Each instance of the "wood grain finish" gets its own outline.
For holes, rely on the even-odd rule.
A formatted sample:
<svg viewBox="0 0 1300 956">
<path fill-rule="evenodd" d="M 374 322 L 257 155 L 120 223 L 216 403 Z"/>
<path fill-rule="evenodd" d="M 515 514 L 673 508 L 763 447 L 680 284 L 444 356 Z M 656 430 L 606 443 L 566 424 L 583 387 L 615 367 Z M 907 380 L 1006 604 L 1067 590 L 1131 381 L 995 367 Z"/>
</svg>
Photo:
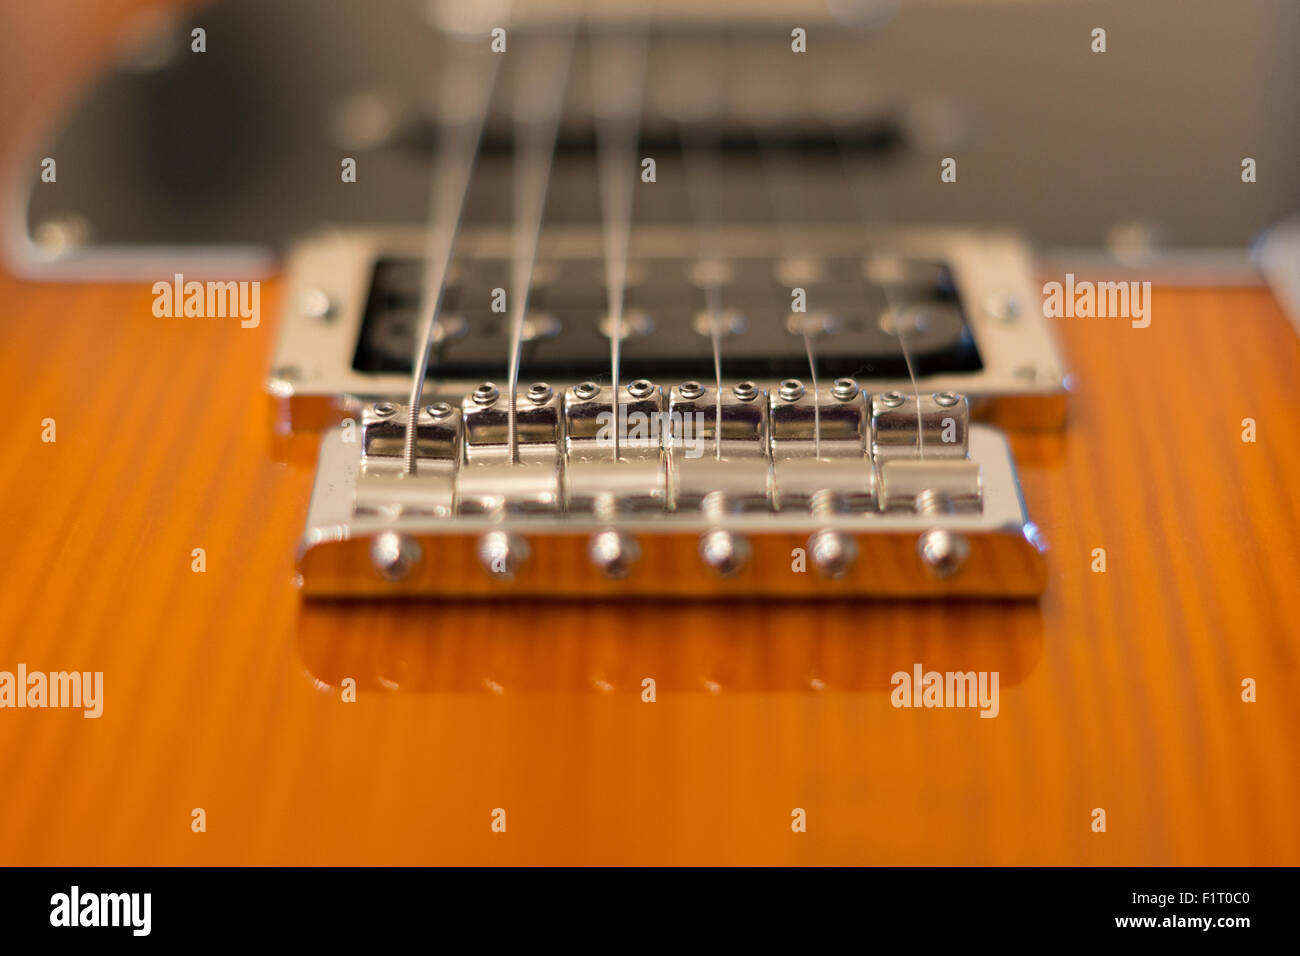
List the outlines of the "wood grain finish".
<svg viewBox="0 0 1300 956">
<path fill-rule="evenodd" d="M 294 554 L 312 480 L 311 442 L 273 443 L 262 385 L 274 324 L 247 331 L 226 320 L 155 319 L 147 286 L 42 287 L 0 278 L 0 374 L 8 385 L 0 518 L 0 669 L 103 670 L 103 718 L 56 710 L 0 710 L 0 863 L 505 863 L 1300 863 L 1300 708 L 1295 595 L 1300 578 L 1300 450 L 1295 423 L 1300 344 L 1267 292 L 1256 289 L 1157 290 L 1149 330 L 1110 320 L 1063 320 L 1060 328 L 1077 385 L 1065 434 L 1014 437 L 1030 510 L 1051 543 L 1049 589 L 1040 603 L 747 603 L 301 604 L 292 584 Z M 1000 714 L 891 707 L 890 675 L 920 662 L 928 669 L 1000 671 Z M 792 808 L 808 811 L 808 833 L 791 833 Z M 1107 833 L 1090 832 L 1092 808 L 1108 811 Z M 57 443 L 41 443 L 42 419 L 57 419 Z M 1095 547 L 1107 549 L 1108 573 L 1089 570 Z M 206 809 L 207 833 L 190 832 L 193 807 Z M 507 810 L 507 833 L 490 832 L 492 809 Z M 1240 441 L 1244 417 L 1257 420 L 1258 443 Z M 344 678 L 358 681 L 358 702 L 339 701 Z M 1258 703 L 1241 702 L 1244 677 L 1258 681 Z M 207 549 L 207 573 L 190 571 L 194 547 Z M 640 701 L 644 677 L 657 680 L 657 702 Z"/>
</svg>

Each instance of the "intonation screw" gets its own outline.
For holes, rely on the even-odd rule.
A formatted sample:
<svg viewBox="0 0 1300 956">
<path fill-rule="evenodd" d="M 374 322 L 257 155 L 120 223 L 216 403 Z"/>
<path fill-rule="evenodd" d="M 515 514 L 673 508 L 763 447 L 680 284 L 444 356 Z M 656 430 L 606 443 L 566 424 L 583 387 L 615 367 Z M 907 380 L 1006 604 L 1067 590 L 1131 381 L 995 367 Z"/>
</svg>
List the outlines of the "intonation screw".
<svg viewBox="0 0 1300 956">
<path fill-rule="evenodd" d="M 588 401 L 595 398 L 599 392 L 599 387 L 595 382 L 587 381 L 575 386 L 573 392 L 577 398 L 584 401 Z"/>
<path fill-rule="evenodd" d="M 721 577 L 731 577 L 740 571 L 749 560 L 752 550 L 747 538 L 724 529 L 716 528 L 708 531 L 701 537 L 699 547 L 700 558 Z"/>
<path fill-rule="evenodd" d="M 678 390 L 682 397 L 687 400 L 694 400 L 700 398 L 704 393 L 704 388 L 698 381 L 689 381 L 681 384 Z"/>
<path fill-rule="evenodd" d="M 950 391 L 934 393 L 933 398 L 936 403 L 942 407 L 951 407 L 956 405 L 959 400 L 959 396 L 955 393 Z"/>
<path fill-rule="evenodd" d="M 808 550 L 819 573 L 827 579 L 834 580 L 844 577 L 856 562 L 858 557 L 858 546 L 853 536 L 830 528 L 823 528 L 813 532 L 808 541 Z M 829 519 L 843 510 L 836 494 L 831 489 L 823 489 L 814 493 L 810 502 L 810 511 L 814 518 Z"/>
<path fill-rule="evenodd" d="M 715 527 L 703 533 L 699 543 L 699 554 L 704 563 L 722 577 L 731 577 L 740 571 L 752 557 L 752 548 L 746 536 L 719 527 Z M 718 521 L 729 512 L 731 503 L 724 491 L 714 491 L 705 495 L 699 506 L 703 517 L 712 522 Z"/>
<path fill-rule="evenodd" d="M 633 563 L 639 558 L 640 550 L 636 540 L 625 533 L 609 527 L 596 533 L 589 539 L 588 554 L 592 562 L 610 579 L 620 579 L 627 576 Z"/>
<path fill-rule="evenodd" d="M 858 551 L 856 542 L 852 536 L 826 527 L 815 532 L 808 539 L 808 549 L 815 567 L 822 576 L 830 580 L 837 580 L 843 578 L 857 561 Z"/>
<path fill-rule="evenodd" d="M 780 382 L 779 393 L 781 398 L 788 402 L 793 402 L 798 400 L 804 395 L 805 389 L 801 381 L 797 379 L 788 379 Z"/>
<path fill-rule="evenodd" d="M 372 412 L 377 416 L 381 418 L 388 418 L 395 414 L 397 409 L 394 403 L 385 401 L 376 403 L 372 407 Z"/>
<path fill-rule="evenodd" d="M 654 389 L 653 383 L 644 379 L 638 379 L 628 384 L 627 390 L 633 398 L 641 399 L 649 396 L 653 393 Z"/>
<path fill-rule="evenodd" d="M 917 552 L 924 565 L 936 578 L 943 579 L 951 577 L 961 569 L 969 555 L 970 547 L 965 536 L 945 529 L 933 528 L 923 533 L 918 539 Z M 934 489 L 925 489 L 915 497 L 915 511 L 922 515 L 934 515 L 952 513 L 952 504 L 948 496 Z"/>
<path fill-rule="evenodd" d="M 758 389 L 754 382 L 746 381 L 735 385 L 733 390 L 736 397 L 739 401 L 746 402 L 754 401 L 758 394 Z"/>
<path fill-rule="evenodd" d="M 499 391 L 493 383 L 486 382 L 477 387 L 472 396 L 474 403 L 482 407 L 489 407 L 493 405 L 499 397 Z"/>
<path fill-rule="evenodd" d="M 397 582 L 406 578 L 422 558 L 422 551 L 417 541 L 409 536 L 386 530 L 373 540 L 370 551 L 371 560 L 373 565 L 383 578 L 391 582 Z"/>
<path fill-rule="evenodd" d="M 859 389 L 855 380 L 851 378 L 840 378 L 835 381 L 833 388 L 833 394 L 835 398 L 841 401 L 848 401 L 853 399 L 858 393 Z"/>
<path fill-rule="evenodd" d="M 520 567 L 528 558 L 530 551 L 526 540 L 519 536 L 500 530 L 492 530 L 482 535 L 478 542 L 478 556 L 485 569 L 496 578 L 503 580 L 509 580 L 513 578 Z"/>
<path fill-rule="evenodd" d="M 437 420 L 445 419 L 452 414 L 453 410 L 450 404 L 443 402 L 439 402 L 427 406 L 425 410 L 431 417 Z"/>
<path fill-rule="evenodd" d="M 553 394 L 553 389 L 549 384 L 542 382 L 532 384 L 527 393 L 528 398 L 533 404 L 542 405 L 549 401 Z"/>
<path fill-rule="evenodd" d="M 903 404 L 905 399 L 902 393 L 894 391 L 884 393 L 880 397 L 881 401 L 886 407 L 895 408 Z"/>
</svg>

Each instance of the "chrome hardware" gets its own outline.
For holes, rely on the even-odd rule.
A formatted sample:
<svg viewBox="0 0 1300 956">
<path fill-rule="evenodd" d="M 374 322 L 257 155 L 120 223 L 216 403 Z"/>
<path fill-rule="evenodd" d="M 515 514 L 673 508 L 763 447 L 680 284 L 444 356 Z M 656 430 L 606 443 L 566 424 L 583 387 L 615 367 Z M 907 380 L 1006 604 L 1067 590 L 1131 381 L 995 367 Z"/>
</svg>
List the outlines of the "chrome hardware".
<svg viewBox="0 0 1300 956">
<path fill-rule="evenodd" d="M 511 580 L 529 556 L 530 550 L 526 540 L 519 536 L 502 530 L 494 530 L 484 533 L 478 540 L 478 556 L 483 566 L 493 577 L 503 580 Z"/>
<path fill-rule="evenodd" d="M 1059 427 L 1063 419 L 1066 376 L 1047 319 L 1027 305 L 1041 296 L 1026 245 L 1011 234 L 963 229 L 879 228 L 868 230 L 871 267 L 853 270 L 861 282 L 897 281 L 908 263 L 945 263 L 955 280 L 969 335 L 978 350 L 979 366 L 924 374 L 917 383 L 923 394 L 956 390 L 968 397 L 975 417 L 1013 428 Z M 267 385 L 281 430 L 320 431 L 349 417 L 356 421 L 366 401 L 409 394 L 411 373 L 381 365 L 356 363 L 380 263 L 400 261 L 419 263 L 427 241 L 423 229 L 377 228 L 325 233 L 297 245 L 289 256 L 285 311 Z M 850 259 L 862 263 L 863 228 L 822 224 L 808 230 L 797 258 L 817 267 L 791 270 L 788 238 L 779 231 L 745 225 L 718 229 L 716 259 L 697 262 L 681 255 L 695 237 L 676 227 L 642 224 L 629 254 L 628 275 L 640 274 L 638 289 L 654 289 L 646 277 L 662 275 L 711 287 L 730 279 L 719 316 L 696 316 L 704 295 L 670 316 L 656 297 L 627 305 L 623 319 L 625 342 L 640 348 L 686 329 L 709 338 L 721 330 L 725 353 L 735 341 L 753 342 L 763 333 L 755 316 L 746 329 L 744 315 L 759 306 L 740 278 L 739 265 L 766 258 L 772 272 L 808 288 L 811 301 L 820 298 L 815 287 Z M 602 231 L 597 228 L 569 231 L 535 265 L 534 280 L 580 296 L 604 294 L 602 288 L 569 288 L 575 275 L 599 275 L 604 252 Z M 469 230 L 459 240 L 450 273 L 452 285 L 474 275 L 507 275 L 512 254 L 509 230 Z M 566 334 L 582 329 L 599 335 L 608 319 L 597 308 L 585 316 L 563 314 L 563 331 L 555 313 L 532 312 L 524 321 L 523 339 L 556 350 Z M 444 314 L 433 340 L 454 355 L 473 348 L 480 330 L 479 320 L 469 314 Z M 799 331 L 817 332 L 819 355 L 841 335 L 852 334 L 852 323 L 827 323 L 799 314 Z M 886 379 L 863 372 L 856 383 L 874 394 L 914 389 L 907 377 Z M 463 375 L 436 375 L 439 388 L 460 396 L 482 384 Z M 332 303 L 326 319 L 320 318 L 322 292 Z M 806 374 L 783 372 L 773 378 L 794 376 L 810 387 Z M 709 373 L 693 370 L 681 376 L 707 378 Z M 385 339 L 400 348 L 406 337 Z M 547 371 L 537 377 L 556 379 L 559 373 Z M 672 383 L 660 374 L 666 392 Z M 759 385 L 775 391 L 775 381 Z"/>
<path fill-rule="evenodd" d="M 422 550 L 418 542 L 409 536 L 391 531 L 386 531 L 375 537 L 371 547 L 371 559 L 377 571 L 388 581 L 397 582 L 407 578 L 411 571 L 422 560 Z"/>
<path fill-rule="evenodd" d="M 362 415 L 362 452 L 365 459 L 403 458 L 408 406 L 390 402 L 381 402 L 366 408 Z M 421 459 L 454 459 L 458 456 L 460 435 L 460 414 L 447 403 L 437 403 L 421 409 L 417 421 L 417 456 Z"/>
<path fill-rule="evenodd" d="M 588 554 L 592 562 L 609 578 L 619 579 L 627 576 L 633 563 L 639 558 L 640 549 L 635 539 L 626 533 L 613 528 L 607 528 L 592 535 L 589 542 Z"/>
<path fill-rule="evenodd" d="M 947 528 L 931 528 L 919 537 L 917 545 L 918 555 L 928 570 L 938 578 L 944 579 L 952 577 L 961 569 L 969 555 L 970 545 L 964 535 Z M 951 513 L 954 509 L 952 501 L 946 493 L 928 487 L 915 497 L 914 505 L 917 513 L 924 515 L 939 515 Z"/>
<path fill-rule="evenodd" d="M 385 398 L 362 407 L 359 440 L 336 428 L 325 439 L 301 565 L 305 594 L 499 594 L 500 582 L 510 582 L 510 594 L 626 592 L 803 594 L 818 586 L 846 594 L 1032 594 L 1042 587 L 1041 541 L 1025 518 L 1007 445 L 994 429 L 969 422 L 967 399 L 956 393 L 868 394 L 851 378 L 812 388 L 776 382 L 679 383 L 668 390 L 646 378 L 613 387 L 591 383 L 522 386 L 516 396 L 516 441 L 511 455 L 508 399 L 497 387 L 482 383 L 455 397 L 441 392 L 417 412 L 416 472 L 404 470 L 405 403 Z M 358 557 L 373 569 L 364 580 L 355 576 L 354 546 L 367 549 Z M 693 576 L 684 560 L 693 553 L 713 573 Z M 906 568 L 897 563 L 900 549 L 914 548 L 917 556 Z M 792 553 L 805 551 L 808 575 L 801 577 Z M 437 575 L 416 572 L 430 558 L 439 562 Z M 486 569 L 466 578 L 460 571 L 466 563 Z M 918 407 L 925 441 L 917 440 Z"/>
<path fill-rule="evenodd" d="M 667 424 L 662 413 L 662 390 L 649 381 L 637 380 L 620 393 L 616 420 L 611 387 L 573 390 L 564 403 L 566 509 L 572 513 L 586 513 L 611 518 L 616 514 L 663 510 L 667 492 L 662 433 Z"/>
<path fill-rule="evenodd" d="M 873 458 L 884 459 L 900 457 L 945 458 L 964 458 L 968 450 L 967 436 L 970 420 L 970 409 L 966 399 L 951 392 L 917 395 L 904 392 L 891 392 L 873 397 L 871 430 Z"/>
</svg>

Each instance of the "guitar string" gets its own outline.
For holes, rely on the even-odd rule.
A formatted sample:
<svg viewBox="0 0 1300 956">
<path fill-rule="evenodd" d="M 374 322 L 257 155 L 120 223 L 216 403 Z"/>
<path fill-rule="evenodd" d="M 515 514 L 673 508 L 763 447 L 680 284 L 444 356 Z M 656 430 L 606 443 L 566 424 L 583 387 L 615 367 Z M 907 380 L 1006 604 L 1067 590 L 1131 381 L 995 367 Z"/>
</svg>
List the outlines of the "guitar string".
<svg viewBox="0 0 1300 956">
<path fill-rule="evenodd" d="M 707 121 L 684 122 L 680 127 L 688 196 L 696 226 L 697 242 L 701 263 L 721 269 L 722 260 L 718 233 L 720 213 L 718 209 L 721 181 L 721 156 L 716 131 L 706 125 Z M 715 375 L 715 459 L 721 460 L 722 406 L 721 341 L 721 275 L 702 275 Z"/>
<path fill-rule="evenodd" d="M 515 218 L 512 241 L 510 336 L 508 363 L 508 459 L 511 464 L 518 462 L 517 433 L 517 384 L 522 355 L 523 331 L 560 116 L 564 104 L 574 40 L 574 22 L 568 22 L 555 34 L 539 39 L 516 76 L 514 182 L 513 198 Z"/>
<path fill-rule="evenodd" d="M 798 213 L 805 208 L 802 201 L 799 154 L 793 150 L 779 152 L 773 148 L 763 129 L 755 127 L 754 134 L 760 156 L 764 180 L 774 212 L 787 257 L 793 259 L 801 255 L 802 251 L 791 236 L 791 224 L 799 221 Z M 808 312 L 796 313 L 791 309 L 791 318 L 798 323 L 807 358 L 814 397 L 814 458 L 820 460 L 820 394 L 816 357 Z M 784 173 L 779 169 L 783 165 L 787 167 Z"/>
<path fill-rule="evenodd" d="M 896 277 L 884 275 L 874 277 L 880 286 L 885 300 L 886 310 L 892 324 L 908 374 L 916 408 L 917 428 L 917 457 L 924 460 L 924 429 L 919 387 L 914 360 L 904 332 L 904 319 L 898 307 L 898 297 L 891 288 Z M 862 225 L 867 228 L 873 213 L 873 209 L 869 197 L 864 195 L 865 181 L 869 178 L 861 160 L 857 169 L 843 140 L 843 130 L 832 122 L 828 124 L 836 143 L 838 156 Z M 874 243 L 868 230 L 867 237 L 868 248 L 873 247 Z"/>
<path fill-rule="evenodd" d="M 417 421 L 454 246 L 497 73 L 498 55 L 482 48 L 470 48 L 460 43 L 450 43 L 444 48 L 450 51 L 440 72 L 438 96 L 439 134 L 431 174 L 424 262 L 418 311 L 424 322 L 416 343 L 404 444 L 405 473 L 417 473 L 416 443 Z"/>
<path fill-rule="evenodd" d="M 639 139 L 647 57 L 648 14 L 639 18 L 630 35 L 591 37 L 591 79 L 597 143 L 598 183 L 603 225 L 603 246 L 610 343 L 610 365 L 614 424 L 613 460 L 620 459 L 619 396 L 625 297 L 633 202 L 636 178 L 636 149 Z"/>
</svg>

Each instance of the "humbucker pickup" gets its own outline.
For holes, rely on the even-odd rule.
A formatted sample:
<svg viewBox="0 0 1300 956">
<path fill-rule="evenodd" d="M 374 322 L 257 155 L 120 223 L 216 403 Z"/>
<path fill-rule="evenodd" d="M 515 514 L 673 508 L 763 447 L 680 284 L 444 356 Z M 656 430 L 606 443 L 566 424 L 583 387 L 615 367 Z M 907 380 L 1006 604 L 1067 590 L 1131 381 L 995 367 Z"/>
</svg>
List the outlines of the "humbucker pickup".
<svg viewBox="0 0 1300 956">
<path fill-rule="evenodd" d="M 822 256 L 794 265 L 749 240 L 713 273 L 739 277 L 727 291 L 726 329 L 705 329 L 688 302 L 694 263 L 650 241 L 633 251 L 654 285 L 629 294 L 622 377 L 611 377 L 593 248 L 571 238 L 539 254 L 540 292 L 530 307 L 521 376 L 513 394 L 506 383 L 500 320 L 489 308 L 494 274 L 506 257 L 489 236 L 461 243 L 421 405 L 407 405 L 415 291 L 405 243 L 392 237 L 337 236 L 306 246 L 291 264 L 291 302 L 270 387 L 286 428 L 326 427 L 299 565 L 303 594 L 334 597 L 640 594 L 794 596 L 1034 596 L 1045 586 L 1044 543 L 1025 511 L 1009 446 L 997 428 L 1059 424 L 1065 378 L 1042 320 L 1016 309 L 1030 289 L 1018 246 L 1004 238 L 942 234 L 828 243 Z M 811 312 L 783 311 L 791 282 L 802 277 Z M 717 363 L 709 352 L 709 331 L 721 336 Z M 915 348 L 899 350 L 903 322 Z M 585 267 L 597 295 L 577 283 Z M 641 315 L 654 334 L 635 327 Z"/>
</svg>

